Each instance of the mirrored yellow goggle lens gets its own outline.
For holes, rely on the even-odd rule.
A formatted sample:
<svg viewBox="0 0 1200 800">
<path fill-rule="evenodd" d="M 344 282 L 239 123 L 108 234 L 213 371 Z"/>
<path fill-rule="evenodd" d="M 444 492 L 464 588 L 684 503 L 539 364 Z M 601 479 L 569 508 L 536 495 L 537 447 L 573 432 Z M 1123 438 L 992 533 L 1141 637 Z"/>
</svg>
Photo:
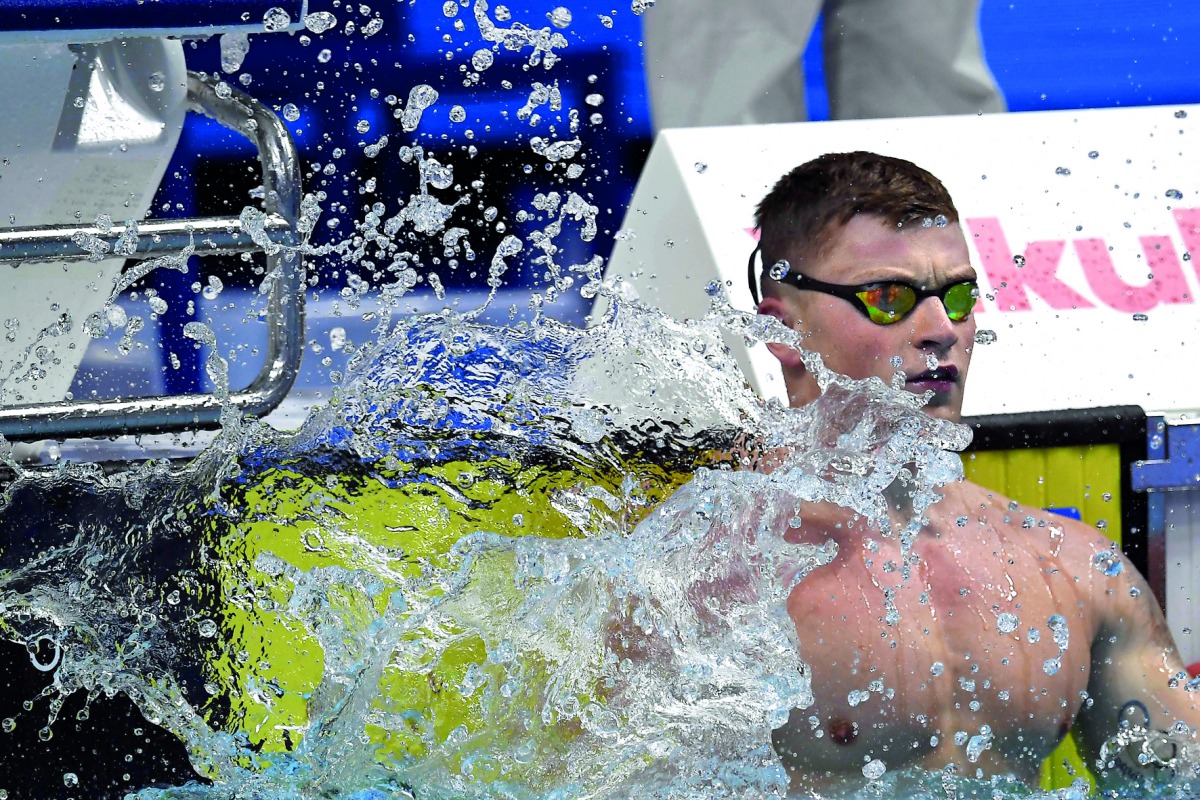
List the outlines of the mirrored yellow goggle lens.
<svg viewBox="0 0 1200 800">
<path fill-rule="evenodd" d="M 949 318 L 954 321 L 960 321 L 968 316 L 974 308 L 978 298 L 978 290 L 975 284 L 970 282 L 965 282 L 951 286 L 944 296 L 944 302 Z"/>
<path fill-rule="evenodd" d="M 856 295 L 866 306 L 871 320 L 877 324 L 886 325 L 900 321 L 915 306 L 916 296 L 911 288 L 900 284 L 889 284 L 860 292 Z"/>
</svg>

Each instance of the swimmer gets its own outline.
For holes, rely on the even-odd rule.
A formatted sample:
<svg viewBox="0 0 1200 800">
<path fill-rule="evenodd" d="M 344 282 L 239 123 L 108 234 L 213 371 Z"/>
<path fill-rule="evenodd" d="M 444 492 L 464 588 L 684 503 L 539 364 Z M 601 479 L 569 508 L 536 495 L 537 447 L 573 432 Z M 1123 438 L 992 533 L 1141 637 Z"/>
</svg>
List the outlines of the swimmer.
<svg viewBox="0 0 1200 800">
<path fill-rule="evenodd" d="M 864 767 L 878 760 L 889 770 L 916 767 L 953 770 L 965 775 L 1013 775 L 1036 784 L 1042 761 L 1073 727 L 1084 760 L 1098 775 L 1154 771 L 1159 762 L 1145 755 L 1197 747 L 1198 693 L 1187 692 L 1184 668 L 1162 614 L 1144 578 L 1117 552 L 1121 570 L 1095 567 L 1110 552 L 1111 542 L 1083 523 L 1020 505 L 967 480 L 947 486 L 913 547 L 920 560 L 907 581 L 901 578 L 899 545 L 845 515 L 809 514 L 794 539 L 819 544 L 832 537 L 840 547 L 835 561 L 807 576 L 788 598 L 805 661 L 812 665 L 814 706 L 794 711 L 774 741 L 796 788 L 813 789 L 844 778 L 863 779 Z M 779 181 L 757 208 L 761 255 L 751 272 L 752 291 L 761 283 L 759 311 L 800 332 L 829 368 L 853 378 L 890 380 L 900 368 L 912 393 L 929 393 L 928 415 L 959 421 L 975 332 L 976 274 L 954 204 L 939 179 L 908 161 L 860 152 L 824 155 L 795 169 Z M 803 406 L 820 396 L 817 383 L 794 348 L 774 343 L 791 406 Z M 1130 725 L 1160 735 L 1157 747 L 1105 743 Z M 900 619 L 885 620 L 884 592 L 891 594 Z M 1111 768 L 1095 769 L 1100 755 Z"/>
</svg>

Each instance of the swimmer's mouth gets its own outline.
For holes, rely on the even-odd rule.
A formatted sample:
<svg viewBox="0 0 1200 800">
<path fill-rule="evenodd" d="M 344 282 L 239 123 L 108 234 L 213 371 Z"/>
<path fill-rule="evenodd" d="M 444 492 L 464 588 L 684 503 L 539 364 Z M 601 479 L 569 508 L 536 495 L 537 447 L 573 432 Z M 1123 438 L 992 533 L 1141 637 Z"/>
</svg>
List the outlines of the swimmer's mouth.
<svg viewBox="0 0 1200 800">
<path fill-rule="evenodd" d="M 919 373 L 907 379 L 906 384 L 911 388 L 918 391 L 949 392 L 957 385 L 959 378 L 959 369 L 952 365 L 946 365 Z"/>
</svg>

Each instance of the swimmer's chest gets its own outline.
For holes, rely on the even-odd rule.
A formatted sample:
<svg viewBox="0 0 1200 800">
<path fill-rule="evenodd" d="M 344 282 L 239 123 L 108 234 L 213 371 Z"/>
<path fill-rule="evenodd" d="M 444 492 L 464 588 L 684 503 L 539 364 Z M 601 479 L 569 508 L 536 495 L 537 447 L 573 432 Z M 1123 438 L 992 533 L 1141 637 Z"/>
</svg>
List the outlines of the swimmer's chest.
<svg viewBox="0 0 1200 800">
<path fill-rule="evenodd" d="M 899 549 L 882 544 L 872 550 L 841 547 L 837 561 L 812 573 L 793 593 L 788 608 L 797 625 L 803 659 L 812 666 L 815 707 L 792 716 L 791 726 L 802 727 L 809 759 L 830 769 L 860 766 L 864 756 L 898 764 L 953 760 L 963 765 L 993 763 L 995 769 L 1019 770 L 1022 763 L 1033 769 L 1073 720 L 1088 679 L 1090 635 L 1076 605 L 1057 598 L 1042 561 L 1033 556 L 995 558 L 924 543 L 919 567 L 904 580 Z"/>
</svg>

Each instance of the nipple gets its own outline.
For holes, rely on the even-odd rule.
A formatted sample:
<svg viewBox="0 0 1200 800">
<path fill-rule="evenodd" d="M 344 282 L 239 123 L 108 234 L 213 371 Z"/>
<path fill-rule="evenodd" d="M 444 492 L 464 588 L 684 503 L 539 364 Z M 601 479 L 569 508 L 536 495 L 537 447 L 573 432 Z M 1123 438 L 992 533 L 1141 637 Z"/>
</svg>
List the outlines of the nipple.
<svg viewBox="0 0 1200 800">
<path fill-rule="evenodd" d="M 836 744 L 844 746 L 852 743 L 858 737 L 858 725 L 844 718 L 834 718 L 829 723 L 827 728 L 830 739 Z"/>
</svg>

